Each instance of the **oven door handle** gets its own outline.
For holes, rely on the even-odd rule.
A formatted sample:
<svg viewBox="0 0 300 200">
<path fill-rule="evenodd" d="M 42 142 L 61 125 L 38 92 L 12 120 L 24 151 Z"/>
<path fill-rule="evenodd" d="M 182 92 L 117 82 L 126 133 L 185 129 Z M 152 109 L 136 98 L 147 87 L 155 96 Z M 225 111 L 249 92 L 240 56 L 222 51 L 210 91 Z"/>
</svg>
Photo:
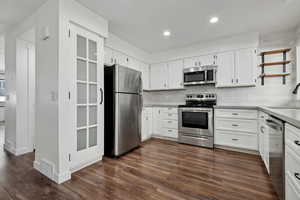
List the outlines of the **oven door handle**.
<svg viewBox="0 0 300 200">
<path fill-rule="evenodd" d="M 192 109 L 181 109 L 178 111 L 183 112 L 197 112 L 202 113 L 213 112 L 213 110 L 211 109 L 203 110 L 205 109 L 198 109 L 200 110 Z"/>
<path fill-rule="evenodd" d="M 210 139 L 208 137 L 204 137 L 202 136 L 197 139 L 201 140 L 206 141 Z"/>
</svg>

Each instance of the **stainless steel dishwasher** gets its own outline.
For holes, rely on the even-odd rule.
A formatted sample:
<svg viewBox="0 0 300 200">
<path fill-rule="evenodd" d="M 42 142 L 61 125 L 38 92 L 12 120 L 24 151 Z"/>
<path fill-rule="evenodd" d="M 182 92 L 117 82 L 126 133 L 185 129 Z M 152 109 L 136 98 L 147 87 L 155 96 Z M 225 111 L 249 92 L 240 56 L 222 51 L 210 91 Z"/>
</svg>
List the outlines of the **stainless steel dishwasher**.
<svg viewBox="0 0 300 200">
<path fill-rule="evenodd" d="M 266 123 L 269 128 L 269 144 L 270 174 L 273 186 L 280 200 L 284 200 L 284 146 L 284 122 L 270 115 L 266 121 Z"/>
</svg>

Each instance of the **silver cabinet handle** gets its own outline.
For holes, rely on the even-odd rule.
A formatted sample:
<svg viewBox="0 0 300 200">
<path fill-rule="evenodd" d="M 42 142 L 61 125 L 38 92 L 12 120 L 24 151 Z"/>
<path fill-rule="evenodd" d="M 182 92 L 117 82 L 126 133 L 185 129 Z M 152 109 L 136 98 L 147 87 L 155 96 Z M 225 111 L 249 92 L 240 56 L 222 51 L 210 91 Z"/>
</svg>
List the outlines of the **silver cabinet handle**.
<svg viewBox="0 0 300 200">
<path fill-rule="evenodd" d="M 234 124 L 231 125 L 234 127 L 238 127 L 240 125 Z"/>
<path fill-rule="evenodd" d="M 232 78 L 231 82 L 234 83 L 234 79 Z"/>
<path fill-rule="evenodd" d="M 238 139 L 233 138 L 232 141 L 238 141 Z"/>
<path fill-rule="evenodd" d="M 172 130 L 168 130 L 168 132 L 172 132 Z"/>
<path fill-rule="evenodd" d="M 236 83 L 239 83 L 239 79 L 236 79 Z"/>
<path fill-rule="evenodd" d="M 294 141 L 295 144 L 299 146 L 300 146 L 300 141 L 296 140 L 298 141 Z"/>
<path fill-rule="evenodd" d="M 263 134 L 264 132 L 264 127 L 262 125 L 260 129 Z"/>
<path fill-rule="evenodd" d="M 172 114 L 168 114 L 168 116 L 172 116 Z"/>
<path fill-rule="evenodd" d="M 240 114 L 236 113 L 232 113 L 232 115 L 235 115 L 236 116 Z"/>
<path fill-rule="evenodd" d="M 168 121 L 168 123 L 172 123 L 172 121 Z"/>
</svg>

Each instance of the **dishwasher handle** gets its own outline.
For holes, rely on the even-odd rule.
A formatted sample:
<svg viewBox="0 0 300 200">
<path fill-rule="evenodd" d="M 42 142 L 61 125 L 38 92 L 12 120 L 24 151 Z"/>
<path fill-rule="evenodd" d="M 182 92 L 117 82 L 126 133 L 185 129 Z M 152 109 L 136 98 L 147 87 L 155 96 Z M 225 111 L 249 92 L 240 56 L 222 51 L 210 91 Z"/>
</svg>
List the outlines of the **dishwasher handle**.
<svg viewBox="0 0 300 200">
<path fill-rule="evenodd" d="M 278 130 L 278 128 L 281 132 L 283 129 L 283 122 L 280 121 L 272 118 L 268 118 L 270 119 L 266 119 L 266 123 L 268 127 Z"/>
</svg>

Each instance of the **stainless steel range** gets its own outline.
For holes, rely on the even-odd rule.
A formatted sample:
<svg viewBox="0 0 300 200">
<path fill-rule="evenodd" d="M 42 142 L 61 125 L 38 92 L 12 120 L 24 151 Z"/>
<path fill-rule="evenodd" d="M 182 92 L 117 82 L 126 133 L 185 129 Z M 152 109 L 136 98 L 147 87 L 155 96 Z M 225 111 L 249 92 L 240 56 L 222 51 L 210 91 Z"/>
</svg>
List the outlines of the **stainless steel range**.
<svg viewBox="0 0 300 200">
<path fill-rule="evenodd" d="M 178 115 L 179 122 L 179 137 L 178 142 L 182 143 L 200 146 L 204 147 L 213 148 L 214 146 L 214 141 L 213 114 L 214 116 L 213 106 L 216 105 L 217 96 L 213 93 L 202 93 L 198 94 L 190 94 L 186 95 L 186 105 L 179 105 L 179 117 Z"/>
</svg>

